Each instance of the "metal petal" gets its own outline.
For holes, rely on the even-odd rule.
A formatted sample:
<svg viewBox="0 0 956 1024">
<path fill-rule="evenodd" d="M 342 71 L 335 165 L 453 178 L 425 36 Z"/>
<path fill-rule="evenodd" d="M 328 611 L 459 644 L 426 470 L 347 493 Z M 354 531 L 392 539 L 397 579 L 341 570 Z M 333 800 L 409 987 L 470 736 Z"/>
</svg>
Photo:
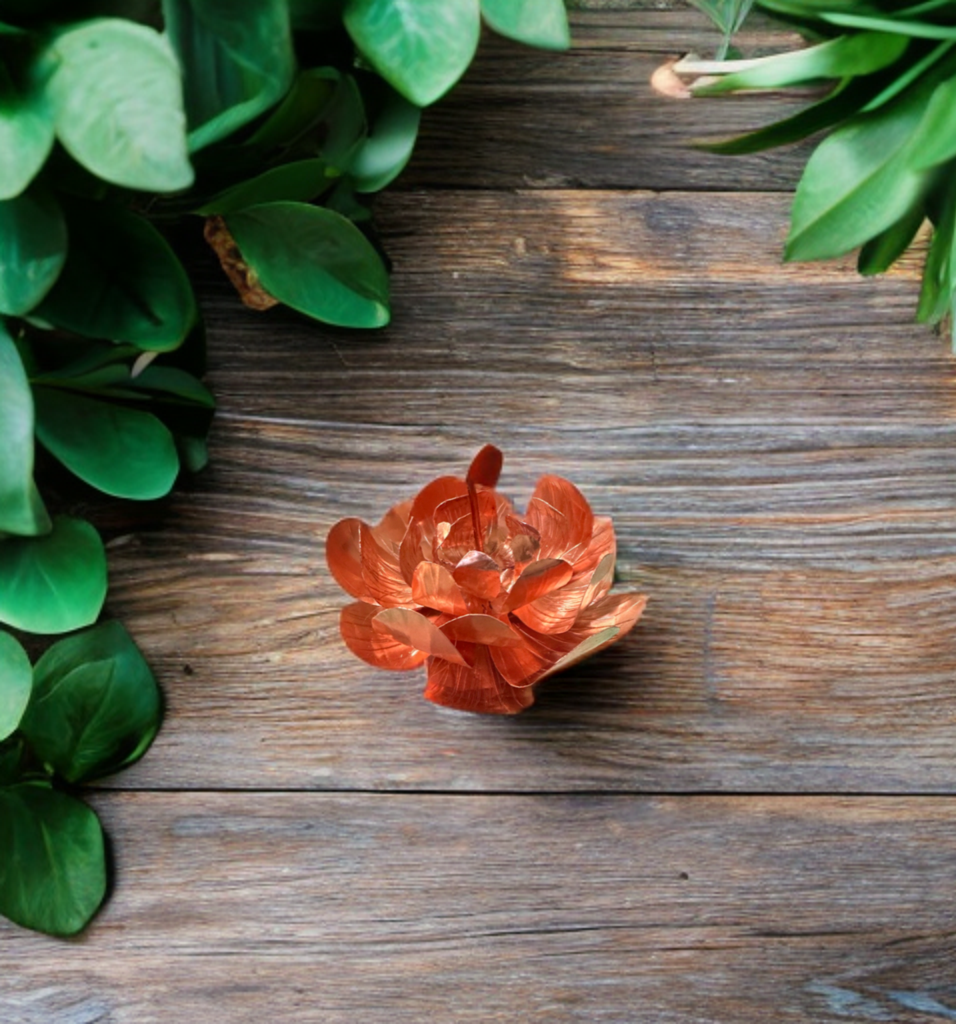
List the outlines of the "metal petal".
<svg viewBox="0 0 956 1024">
<path fill-rule="evenodd" d="M 373 618 L 383 610 L 379 607 L 362 602 L 355 602 L 344 607 L 340 614 L 340 630 L 344 641 L 351 651 L 364 661 L 378 668 L 393 670 L 406 670 L 415 668 L 424 663 L 426 656 L 424 652 L 415 650 L 386 633 L 373 627 Z"/>
<path fill-rule="evenodd" d="M 511 611 L 529 603 L 567 584 L 572 577 L 573 569 L 569 563 L 559 559 L 542 559 L 526 566 L 511 588 L 503 607 L 503 611 Z"/>
<path fill-rule="evenodd" d="M 467 483 L 482 485 L 493 489 L 498 482 L 503 462 L 503 456 L 501 451 L 493 445 L 488 444 L 483 447 L 474 458 L 469 468 L 466 478 Z"/>
<path fill-rule="evenodd" d="M 608 553 L 601 560 L 592 575 L 582 602 L 582 608 L 586 608 L 604 597 L 610 589 L 613 583 L 615 560 L 615 553 Z"/>
<path fill-rule="evenodd" d="M 367 591 L 373 600 L 386 607 L 399 606 L 410 606 L 414 604 L 410 587 L 402 575 L 397 556 L 378 544 L 372 531 L 366 524 L 362 523 L 360 529 L 360 542 L 363 577 Z"/>
<path fill-rule="evenodd" d="M 565 519 L 565 553 L 577 547 L 586 548 L 594 531 L 594 516 L 589 504 L 582 494 L 569 480 L 553 475 L 545 475 L 538 481 L 532 498 L 532 502 L 536 499 L 542 500 L 562 514 Z M 528 519 L 535 525 L 534 520 Z"/>
<path fill-rule="evenodd" d="M 458 563 L 452 573 L 455 580 L 464 591 L 481 600 L 492 601 L 501 590 L 500 568 L 494 560 L 482 552 L 473 550 L 467 553 Z"/>
<path fill-rule="evenodd" d="M 366 525 L 358 518 L 347 518 L 339 521 L 330 529 L 326 542 L 326 558 L 329 569 L 333 577 L 346 592 L 355 597 L 369 599 L 368 590 L 363 577 L 361 555 L 361 528 Z"/>
<path fill-rule="evenodd" d="M 561 512 L 540 497 L 531 497 L 525 517 L 528 524 L 535 528 L 540 538 L 539 558 L 560 557 L 573 546 L 568 543 L 569 529 L 565 516 Z"/>
<path fill-rule="evenodd" d="M 585 579 L 578 582 L 574 582 L 515 609 L 514 614 L 526 624 L 538 632 L 552 634 L 565 632 L 574 626 L 581 611 L 589 580 Z"/>
<path fill-rule="evenodd" d="M 396 640 L 428 655 L 464 666 L 468 665 L 463 656 L 435 623 L 417 611 L 403 608 L 389 608 L 379 611 L 373 620 L 374 628 L 392 636 Z"/>
<path fill-rule="evenodd" d="M 475 649 L 475 665 L 471 668 L 463 667 L 438 659 L 428 659 L 428 679 L 424 694 L 427 699 L 437 704 L 465 711 L 498 714 L 514 714 L 533 704 L 533 695 L 529 689 L 518 689 L 510 686 L 497 670 L 487 647 L 479 646 Z"/>
<path fill-rule="evenodd" d="M 414 499 L 410 512 L 410 518 L 420 520 L 430 518 L 438 506 L 443 502 L 458 495 L 467 495 L 467 486 L 464 480 L 451 476 L 443 476 L 432 481 L 422 489 Z"/>
<path fill-rule="evenodd" d="M 521 646 L 524 640 L 506 622 L 491 615 L 476 613 L 462 615 L 441 625 L 441 631 L 455 643 L 464 642 L 494 646 Z"/>
<path fill-rule="evenodd" d="M 434 562 L 423 561 L 416 566 L 412 581 L 412 593 L 415 603 L 423 607 L 432 608 L 450 615 L 457 616 L 465 615 L 468 609 L 461 591 L 448 569 Z"/>
</svg>

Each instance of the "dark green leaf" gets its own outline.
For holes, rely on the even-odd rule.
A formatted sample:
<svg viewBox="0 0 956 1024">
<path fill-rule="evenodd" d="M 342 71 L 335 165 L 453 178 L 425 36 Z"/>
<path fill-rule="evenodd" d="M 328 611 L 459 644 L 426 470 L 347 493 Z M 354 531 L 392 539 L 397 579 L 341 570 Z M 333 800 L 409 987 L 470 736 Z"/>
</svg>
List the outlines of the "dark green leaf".
<svg viewBox="0 0 956 1024">
<path fill-rule="evenodd" d="M 195 151 L 224 138 L 262 113 L 281 99 L 291 85 L 295 71 L 287 0 L 259 0 L 238 15 L 235 4 L 229 0 L 162 0 L 167 31 L 184 70 L 190 148 Z"/>
<path fill-rule="evenodd" d="M 79 800 L 53 789 L 46 783 L 27 782 L 0 789 L 0 913 L 19 925 L 54 935 L 66 936 L 77 933 L 88 923 L 103 901 L 106 890 L 106 869 L 103 833 L 95 813 Z"/>
<path fill-rule="evenodd" d="M 0 313 L 12 316 L 21 316 L 34 308 L 52 288 L 61 272 L 67 256 L 67 236 L 66 225 L 59 205 L 50 193 L 36 185 L 15 198 L 0 202 Z"/>
<path fill-rule="evenodd" d="M 168 394 L 189 403 L 211 409 L 215 409 L 215 400 L 207 388 L 192 375 L 175 367 L 152 364 L 129 382 L 132 387 Z"/>
<path fill-rule="evenodd" d="M 33 683 L 33 677 L 29 658 L 20 643 L 8 633 L 0 631 L 0 742 L 4 741 L 17 730 L 29 702 Z"/>
<path fill-rule="evenodd" d="M 0 742 L 0 787 L 4 787 L 22 780 L 23 776 L 23 761 L 26 750 L 22 737 L 14 736 L 3 742 Z"/>
<path fill-rule="evenodd" d="M 858 260 L 858 270 L 861 275 L 868 276 L 885 273 L 907 249 L 924 221 L 924 212 L 922 204 L 918 203 L 899 220 L 881 233 L 872 238 L 861 248 Z"/>
<path fill-rule="evenodd" d="M 946 194 L 941 212 L 936 220 L 924 267 L 922 285 L 917 314 L 917 319 L 921 322 L 938 323 L 948 311 L 953 291 L 953 250 L 956 243 L 956 193 L 951 188 Z"/>
<path fill-rule="evenodd" d="M 289 0 L 292 25 L 295 30 L 324 31 L 338 27 L 341 23 L 345 0 Z"/>
<path fill-rule="evenodd" d="M 822 15 L 823 20 L 839 27 L 869 30 L 880 32 L 895 33 L 915 38 L 931 40 L 945 40 L 956 39 L 956 26 L 945 26 L 924 22 L 910 22 L 897 18 L 863 15 L 850 12 L 843 12 L 830 10 Z"/>
<path fill-rule="evenodd" d="M 37 386 L 34 391 L 37 438 L 51 453 L 81 479 L 105 493 L 118 497 L 145 500 L 155 499 L 169 493 L 180 469 L 172 434 L 152 413 L 86 397 L 58 388 Z"/>
<path fill-rule="evenodd" d="M 207 443 L 204 437 L 177 435 L 176 440 L 181 460 L 185 468 L 192 473 L 198 473 L 208 465 L 209 457 Z"/>
<path fill-rule="evenodd" d="M 199 314 L 188 277 L 166 241 L 147 220 L 119 207 L 107 204 L 86 205 L 73 201 L 67 208 L 70 243 L 67 261 L 58 282 L 37 310 L 38 315 L 57 326 L 91 337 L 132 343 L 147 350 L 166 351 L 176 348 L 192 330 Z"/>
<path fill-rule="evenodd" d="M 476 52 L 480 31 L 480 0 L 347 0 L 344 16 L 345 24 L 354 42 L 379 73 L 410 101 L 421 107 L 429 105 L 442 96 L 464 73 Z"/>
<path fill-rule="evenodd" d="M 23 83 L 15 82 L 4 68 L 0 67 L 0 199 L 9 199 L 18 195 L 27 187 L 44 164 L 54 143 L 54 122 L 52 112 L 45 100 L 42 82 L 30 70 Z"/>
<path fill-rule="evenodd" d="M 248 145 L 266 150 L 280 146 L 286 147 L 314 130 L 319 123 L 322 113 L 330 103 L 343 77 L 335 68 L 316 68 L 301 72 L 295 79 L 285 98 L 248 140 Z"/>
<path fill-rule="evenodd" d="M 306 201 L 313 199 L 332 186 L 339 173 L 321 159 L 308 159 L 282 165 L 224 191 L 207 202 L 195 212 L 201 215 L 226 214 L 264 203 L 283 200 Z"/>
<path fill-rule="evenodd" d="M 395 179 L 407 164 L 412 154 L 417 136 L 422 110 L 386 85 L 387 92 L 381 99 L 371 125 L 368 137 L 358 150 L 351 164 L 350 174 L 355 188 L 358 192 L 367 193 L 380 191 Z"/>
<path fill-rule="evenodd" d="M 0 542 L 0 621 L 29 632 L 48 634 L 65 632 L 89 625 L 96 620 L 106 596 L 106 558 L 102 542 L 94 527 L 82 520 L 61 516 L 54 519 L 52 531 L 45 536 L 33 538 L 8 537 Z"/>
<path fill-rule="evenodd" d="M 30 386 L 17 348 L 0 322 L 0 440 L 0 532 L 28 536 L 44 533 L 50 529 L 51 523 L 33 482 L 34 450 L 34 407 Z"/>
<path fill-rule="evenodd" d="M 244 259 L 255 272 L 264 288 L 278 300 L 301 312 L 327 323 L 353 327 L 379 327 L 388 322 L 388 273 L 374 247 L 350 221 L 331 210 L 294 203 L 273 203 L 252 208 L 226 217 L 226 223 Z"/>
<path fill-rule="evenodd" d="M 787 244 L 787 259 L 804 260 L 828 258 L 848 252 L 895 224 L 916 204 L 925 187 L 926 175 L 913 169 L 907 157 L 911 139 L 924 111 L 925 93 L 915 89 L 872 113 L 856 116 L 822 142 L 808 162 L 795 197 L 790 235 Z"/>
<path fill-rule="evenodd" d="M 913 146 L 913 164 L 919 168 L 929 168 L 946 162 L 956 157 L 956 75 L 939 84 L 936 88 L 926 110 Z"/>
<path fill-rule="evenodd" d="M 194 176 L 188 159 L 179 67 L 167 39 L 151 28 L 118 18 L 103 18 L 79 23 L 54 36 L 44 60 L 51 71 L 47 91 L 53 109 L 57 136 L 77 161 L 100 178 L 124 187 L 159 192 L 173 192 L 190 186 Z"/>
<path fill-rule="evenodd" d="M 120 622 L 110 621 L 53 644 L 35 665 L 33 695 L 20 728 L 37 756 L 70 783 L 85 782 L 111 774 L 137 760 L 148 748 L 160 726 L 163 704 L 154 676 L 135 643 Z"/>
<path fill-rule="evenodd" d="M 500 34 L 531 46 L 556 50 L 566 50 L 570 45 L 570 34 L 564 0 L 481 0 L 481 12 L 488 26 Z"/>
</svg>

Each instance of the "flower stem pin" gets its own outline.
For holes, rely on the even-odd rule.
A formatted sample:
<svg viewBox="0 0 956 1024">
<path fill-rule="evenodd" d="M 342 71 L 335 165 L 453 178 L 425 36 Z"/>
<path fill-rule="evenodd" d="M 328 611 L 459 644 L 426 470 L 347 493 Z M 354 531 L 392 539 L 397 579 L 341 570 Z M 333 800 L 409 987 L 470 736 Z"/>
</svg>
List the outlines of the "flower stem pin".
<svg viewBox="0 0 956 1024">
<path fill-rule="evenodd" d="M 341 520 L 329 531 L 325 553 L 332 576 L 356 601 L 341 610 L 341 636 L 353 653 L 379 669 L 406 670 L 427 664 L 426 698 L 440 705 L 473 712 L 514 714 L 533 704 L 533 685 L 615 642 L 635 625 L 648 599 L 637 593 L 610 594 L 617 551 L 611 518 L 595 516 L 581 492 L 567 480 L 550 474 L 540 478 L 523 518 L 496 489 L 503 459 L 500 450 L 488 444 L 474 457 L 465 479 L 443 475 L 425 486 L 416 497 L 393 507 L 375 528 L 354 517 Z"/>
</svg>

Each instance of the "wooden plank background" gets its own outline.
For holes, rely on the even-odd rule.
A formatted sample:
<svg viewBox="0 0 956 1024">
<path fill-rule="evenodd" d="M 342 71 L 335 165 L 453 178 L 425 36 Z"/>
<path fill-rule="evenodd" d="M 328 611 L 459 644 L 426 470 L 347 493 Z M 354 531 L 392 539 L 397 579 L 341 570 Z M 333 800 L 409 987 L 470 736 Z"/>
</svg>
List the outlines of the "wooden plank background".
<svg viewBox="0 0 956 1024">
<path fill-rule="evenodd" d="M 946 341 L 914 323 L 920 256 L 880 280 L 858 280 L 851 261 L 795 267 L 779 263 L 790 196 L 808 149 L 740 160 L 688 149 L 687 138 L 756 125 L 794 109 L 794 97 L 680 102 L 653 96 L 646 79 L 663 59 L 716 43 L 703 17 L 685 8 L 618 0 L 574 12 L 572 53 L 545 56 L 490 38 L 465 83 L 427 115 L 421 149 L 399 185 L 377 202 L 382 238 L 394 263 L 394 324 L 374 337 L 322 329 L 282 310 L 259 316 L 242 310 L 207 254 L 193 266 L 209 327 L 211 384 L 220 401 L 210 468 L 157 506 L 126 508 L 74 496 L 111 539 L 111 613 L 126 621 L 156 668 L 169 702 L 166 726 L 147 758 L 92 795 L 115 844 L 116 887 L 108 907 L 81 940 L 59 943 L 0 923 L 0 1020 L 5 1024 L 149 1024 L 160 1022 L 606 1021 L 610 1022 L 929 1021 L 956 1019 L 956 802 L 956 385 Z M 620 584 L 651 595 L 646 617 L 621 645 L 544 686 L 534 709 L 512 720 L 441 711 L 421 700 L 422 675 L 379 673 L 350 657 L 336 635 L 342 595 L 324 570 L 323 535 L 346 514 L 372 519 L 435 475 L 459 470 L 486 440 L 506 451 L 502 488 L 523 503 L 544 471 L 570 476 L 618 527 Z M 742 43 L 758 52 L 789 39 L 756 20 Z"/>
</svg>

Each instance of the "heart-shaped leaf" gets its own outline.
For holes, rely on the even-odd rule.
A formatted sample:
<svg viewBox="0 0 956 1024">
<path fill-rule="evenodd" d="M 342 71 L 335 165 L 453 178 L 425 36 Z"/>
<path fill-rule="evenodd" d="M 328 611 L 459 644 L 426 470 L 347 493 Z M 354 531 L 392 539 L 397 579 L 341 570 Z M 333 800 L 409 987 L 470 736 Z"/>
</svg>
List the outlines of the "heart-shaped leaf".
<svg viewBox="0 0 956 1024">
<path fill-rule="evenodd" d="M 180 73 L 176 58 L 166 38 L 153 29 L 122 18 L 101 18 L 80 22 L 54 36 L 43 59 L 50 73 L 46 92 L 53 110 L 57 137 L 76 160 L 99 178 L 120 186 L 156 192 L 174 192 L 192 185 L 193 174 L 188 155 Z"/>
<path fill-rule="evenodd" d="M 388 273 L 377 252 L 365 236 L 349 220 L 328 209 L 289 202 L 262 205 L 226 216 L 226 223 L 244 259 L 270 294 L 291 307 L 326 323 L 352 327 L 379 327 L 388 322 Z"/>
<path fill-rule="evenodd" d="M 564 0 L 481 0 L 481 11 L 485 21 L 492 29 L 500 34 L 531 46 L 548 49 L 565 50 L 570 46 L 570 34 Z"/>
<path fill-rule="evenodd" d="M 82 802 L 41 782 L 25 782 L 0 789 L 0 913 L 21 926 L 60 936 L 74 935 L 86 925 L 102 903 L 106 890 L 106 865 L 103 833 L 95 813 Z"/>
<path fill-rule="evenodd" d="M 7 739 L 19 726 L 25 710 L 29 702 L 33 683 L 33 675 L 28 656 L 17 640 L 10 634 L 0 631 L 0 742 Z"/>
<path fill-rule="evenodd" d="M 5 68 L 0 68 L 0 200 L 10 199 L 20 194 L 30 183 L 44 164 L 54 142 L 54 122 L 52 112 L 45 100 L 42 81 L 33 72 L 32 64 L 24 80 L 15 82 Z"/>
<path fill-rule="evenodd" d="M 179 346 L 193 328 L 199 315 L 188 276 L 167 242 L 147 220 L 115 205 L 72 203 L 65 206 L 70 239 L 68 258 L 57 283 L 36 311 L 38 316 L 60 327 L 91 337 L 132 343 L 147 350 L 168 351 Z"/>
<path fill-rule="evenodd" d="M 152 413 L 86 397 L 62 389 L 37 386 L 35 392 L 37 438 L 49 451 L 82 480 L 110 495 L 141 500 L 155 499 L 169 493 L 179 472 L 179 461 L 171 433 Z"/>
<path fill-rule="evenodd" d="M 28 380 L 16 345 L 0 323 L 0 458 L 0 532 L 28 536 L 45 533 L 52 525 L 33 482 L 34 448 L 34 405 Z"/>
<path fill-rule="evenodd" d="M 102 542 L 94 527 L 82 520 L 61 516 L 54 520 L 51 532 L 41 537 L 8 537 L 0 542 L 0 621 L 25 631 L 45 634 L 65 632 L 91 624 L 98 616 L 106 596 L 106 558 Z"/>
<path fill-rule="evenodd" d="M 190 129 L 189 142 L 191 150 L 196 151 L 231 134 L 280 100 L 290 87 L 295 71 L 287 0 L 258 0 L 238 14 L 235 5 L 227 0 L 163 0 L 163 11 L 167 31 L 184 72 L 186 107 Z"/>
<path fill-rule="evenodd" d="M 35 186 L 15 198 L 0 201 L 0 313 L 12 316 L 21 316 L 34 308 L 52 288 L 61 272 L 67 256 L 67 229 L 60 207 L 51 194 L 44 189 Z"/>
<path fill-rule="evenodd" d="M 35 665 L 33 695 L 20 727 L 37 756 L 68 782 L 78 783 L 106 776 L 134 762 L 145 753 L 160 727 L 162 712 L 161 696 L 152 672 L 131 637 L 120 623 L 113 620 L 53 644 Z"/>
<path fill-rule="evenodd" d="M 344 22 L 352 38 L 364 55 L 384 78 L 409 100 L 421 107 L 431 104 L 445 93 L 465 72 L 476 52 L 480 31 L 480 0 L 348 0 L 344 13 Z"/>
</svg>

